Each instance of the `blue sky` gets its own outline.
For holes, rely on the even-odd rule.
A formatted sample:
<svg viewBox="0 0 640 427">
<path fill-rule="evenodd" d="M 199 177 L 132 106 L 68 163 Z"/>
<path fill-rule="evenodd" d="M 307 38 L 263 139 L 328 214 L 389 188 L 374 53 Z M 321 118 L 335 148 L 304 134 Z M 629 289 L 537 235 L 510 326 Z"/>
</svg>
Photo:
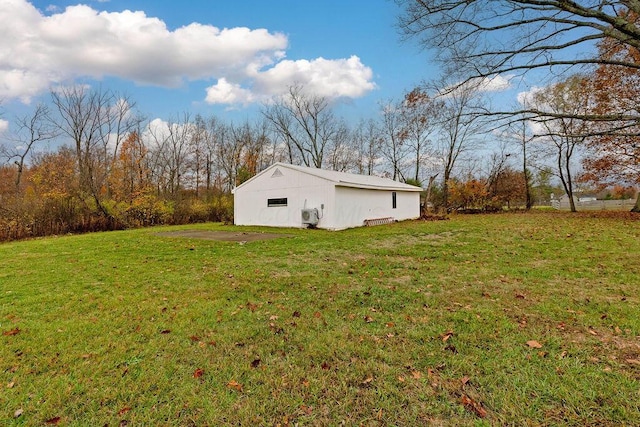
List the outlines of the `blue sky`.
<svg viewBox="0 0 640 427">
<path fill-rule="evenodd" d="M 342 99 L 338 112 L 349 119 L 366 118 L 376 114 L 377 102 L 400 97 L 422 80 L 436 77 L 437 68 L 426 53 L 411 43 L 401 42 L 394 26 L 399 10 L 391 0 L 327 0 L 317 1 L 285 0 L 247 0 L 243 1 L 189 0 L 184 2 L 149 0 L 70 1 L 2 0 L 0 7 L 0 23 L 8 35 L 0 40 L 0 91 L 4 119 L 49 96 L 49 90 L 58 85 L 82 83 L 120 91 L 129 95 L 149 118 L 167 118 L 185 111 L 237 120 L 254 117 L 262 103 L 282 92 L 289 84 L 300 83 L 324 96 Z"/>
</svg>

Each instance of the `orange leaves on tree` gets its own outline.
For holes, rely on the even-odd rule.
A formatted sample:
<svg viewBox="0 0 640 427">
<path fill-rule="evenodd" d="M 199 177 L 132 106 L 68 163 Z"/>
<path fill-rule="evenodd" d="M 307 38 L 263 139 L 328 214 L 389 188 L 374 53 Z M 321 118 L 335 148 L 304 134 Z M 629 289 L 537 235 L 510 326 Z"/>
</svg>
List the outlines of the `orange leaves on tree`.
<svg viewBox="0 0 640 427">
<path fill-rule="evenodd" d="M 618 183 L 622 181 L 640 183 L 640 152 L 637 133 L 640 129 L 637 119 L 637 107 L 640 96 L 640 71 L 635 67 L 618 66 L 605 63 L 609 61 L 638 64 L 640 60 L 640 50 L 628 43 L 620 43 L 618 39 L 604 37 L 598 44 L 599 57 L 604 61 L 597 66 L 590 83 L 593 96 L 593 114 L 619 118 L 612 122 L 611 120 L 596 122 L 593 125 L 596 136 L 588 140 L 589 151 L 583 162 L 585 169 L 584 180 L 599 183 Z M 640 16 L 635 12 L 622 7 L 618 13 L 620 19 L 636 25 L 640 24 Z"/>
</svg>

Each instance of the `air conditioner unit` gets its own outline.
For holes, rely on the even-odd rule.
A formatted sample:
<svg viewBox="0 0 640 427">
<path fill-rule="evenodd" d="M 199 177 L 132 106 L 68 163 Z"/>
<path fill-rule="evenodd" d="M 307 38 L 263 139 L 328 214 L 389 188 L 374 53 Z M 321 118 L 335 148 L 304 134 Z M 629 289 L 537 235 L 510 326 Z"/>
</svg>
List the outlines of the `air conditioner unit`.
<svg viewBox="0 0 640 427">
<path fill-rule="evenodd" d="M 314 226 L 318 224 L 319 220 L 319 214 L 317 209 L 315 208 L 311 208 L 313 209 L 302 209 L 301 214 L 302 222 L 303 224 L 307 224 L 311 226 Z"/>
</svg>

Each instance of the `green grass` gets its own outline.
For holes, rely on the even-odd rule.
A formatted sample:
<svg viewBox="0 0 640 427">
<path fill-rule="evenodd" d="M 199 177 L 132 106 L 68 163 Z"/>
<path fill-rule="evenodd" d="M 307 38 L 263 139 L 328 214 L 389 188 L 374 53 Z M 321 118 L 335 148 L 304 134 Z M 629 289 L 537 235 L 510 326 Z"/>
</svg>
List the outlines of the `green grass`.
<svg viewBox="0 0 640 427">
<path fill-rule="evenodd" d="M 0 254 L 0 425 L 72 425 L 76 426 L 161 425 L 402 425 L 640 425 L 640 221 L 629 216 L 603 217 L 542 212 L 527 214 L 457 216 L 448 221 L 415 222 L 334 232 L 315 230 L 284 230 L 293 237 L 244 244 L 162 237 L 156 232 L 172 229 L 238 230 L 233 227 L 214 224 L 68 236 L 2 244 Z M 537 341 L 542 348 L 529 347 L 527 341 Z M 275 233 L 282 230 L 241 228 Z"/>
</svg>

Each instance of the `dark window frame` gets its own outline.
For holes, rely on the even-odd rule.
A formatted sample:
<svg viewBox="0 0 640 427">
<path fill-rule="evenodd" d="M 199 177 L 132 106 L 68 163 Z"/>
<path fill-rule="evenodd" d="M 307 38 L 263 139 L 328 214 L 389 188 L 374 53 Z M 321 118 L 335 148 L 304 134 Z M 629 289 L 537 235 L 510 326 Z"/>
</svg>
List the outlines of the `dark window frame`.
<svg viewBox="0 0 640 427">
<path fill-rule="evenodd" d="M 392 209 L 396 209 L 397 207 L 397 193 L 398 192 L 394 191 L 392 193 Z"/>
<path fill-rule="evenodd" d="M 288 206 L 288 198 L 284 197 L 286 198 L 273 198 L 267 199 L 267 206 L 270 207 L 284 207 Z"/>
</svg>

